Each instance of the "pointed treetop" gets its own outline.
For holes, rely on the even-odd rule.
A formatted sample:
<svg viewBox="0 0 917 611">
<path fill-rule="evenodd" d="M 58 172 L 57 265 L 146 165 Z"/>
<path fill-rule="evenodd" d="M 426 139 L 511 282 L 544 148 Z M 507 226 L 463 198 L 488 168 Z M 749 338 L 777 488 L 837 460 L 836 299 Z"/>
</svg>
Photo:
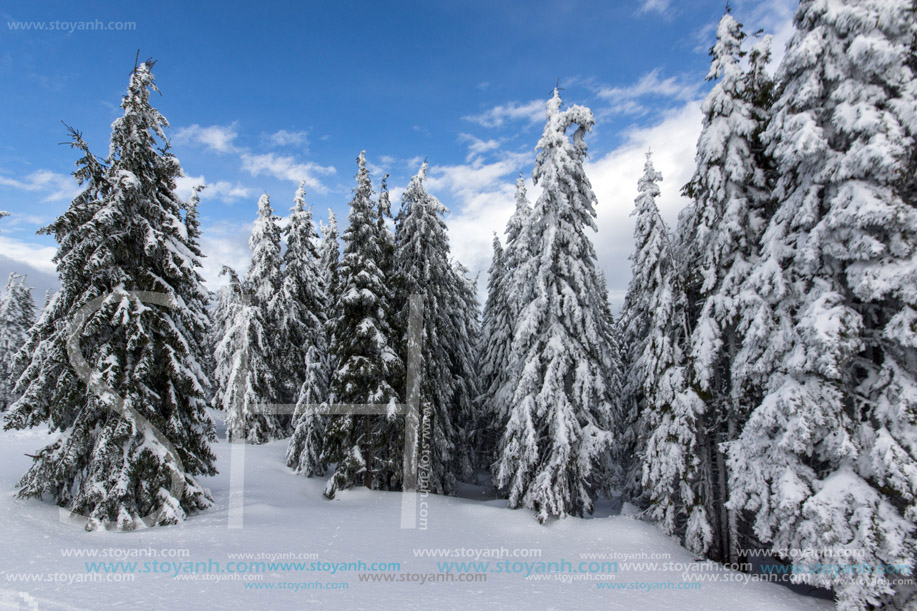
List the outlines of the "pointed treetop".
<svg viewBox="0 0 917 611">
<path fill-rule="evenodd" d="M 560 94 L 561 89 L 556 86 L 553 90 L 552 98 L 546 103 L 547 113 L 549 118 L 559 113 L 562 105 L 562 100 Z"/>
<path fill-rule="evenodd" d="M 722 77 L 724 72 L 731 69 L 736 76 L 742 73 L 737 63 L 746 54 L 741 48 L 742 42 L 746 36 L 742 29 L 742 25 L 727 11 L 719 21 L 716 33 L 716 41 L 709 54 L 714 58 L 705 80 L 713 80 Z"/>
<path fill-rule="evenodd" d="M 259 216 L 265 216 L 273 214 L 273 210 L 270 203 L 270 197 L 268 193 L 263 193 L 260 197 L 258 201 L 258 210 Z"/>
<path fill-rule="evenodd" d="M 638 182 L 638 192 L 642 194 L 646 193 L 653 197 L 657 197 L 661 194 L 657 183 L 663 180 L 662 174 L 654 168 L 652 161 L 652 153 L 648 150 L 646 154 L 646 159 L 644 167 L 644 173 Z"/>
<path fill-rule="evenodd" d="M 291 210 L 298 212 L 303 212 L 305 205 L 305 197 L 306 193 L 305 186 L 306 182 L 303 178 L 295 194 L 294 199 L 294 206 Z"/>
</svg>

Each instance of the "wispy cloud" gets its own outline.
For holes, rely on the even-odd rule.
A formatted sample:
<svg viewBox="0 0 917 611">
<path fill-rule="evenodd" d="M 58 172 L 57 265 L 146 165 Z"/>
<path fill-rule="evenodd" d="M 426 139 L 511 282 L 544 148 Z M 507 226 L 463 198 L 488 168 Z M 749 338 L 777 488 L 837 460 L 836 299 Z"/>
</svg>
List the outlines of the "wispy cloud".
<svg viewBox="0 0 917 611">
<path fill-rule="evenodd" d="M 609 104 L 607 108 L 601 110 L 599 114 L 605 115 L 624 114 L 645 114 L 648 110 L 646 102 L 651 99 L 666 99 L 683 103 L 698 99 L 701 83 L 686 81 L 676 77 L 660 78 L 661 70 L 657 68 L 644 75 L 636 82 L 628 86 L 600 87 L 596 93 L 597 97 Z"/>
<path fill-rule="evenodd" d="M 488 152 L 498 150 L 503 141 L 495 139 L 483 140 L 473 135 L 465 133 L 460 133 L 458 137 L 459 142 L 467 143 L 468 147 L 468 153 L 466 157 L 466 162 L 470 162 L 474 157 L 482 155 Z"/>
<path fill-rule="evenodd" d="M 204 127 L 196 124 L 177 130 L 172 139 L 173 143 L 204 146 L 210 151 L 218 153 L 234 153 L 240 150 L 234 143 L 237 137 L 236 122 L 226 126 L 216 125 Z"/>
<path fill-rule="evenodd" d="M 313 162 L 298 162 L 291 156 L 281 156 L 270 153 L 258 155 L 242 153 L 243 169 L 249 172 L 252 176 L 267 175 L 273 176 L 278 179 L 298 183 L 302 180 L 306 181 L 306 185 L 318 192 L 323 193 L 328 190 L 317 177 L 335 174 L 336 170 L 331 166 L 322 166 Z"/>
<path fill-rule="evenodd" d="M 47 202 L 71 199 L 80 192 L 80 188 L 75 179 L 70 175 L 57 173 L 43 168 L 27 175 L 21 180 L 10 178 L 0 175 L 0 185 L 20 190 L 34 192 L 42 192 L 46 195 L 41 200 Z"/>
<path fill-rule="evenodd" d="M 281 147 L 292 146 L 308 146 L 308 132 L 303 130 L 299 131 L 290 131 L 282 129 L 268 136 L 267 139 L 273 146 Z"/>
<path fill-rule="evenodd" d="M 471 115 L 462 117 L 466 120 L 490 128 L 503 126 L 507 121 L 524 121 L 530 124 L 535 124 L 545 120 L 545 102 L 541 100 L 533 100 L 526 103 L 511 102 L 507 104 L 496 106 L 478 115 Z"/>
<path fill-rule="evenodd" d="M 237 182 L 234 184 L 228 181 L 222 181 L 208 182 L 203 175 L 195 177 L 191 176 L 185 176 L 179 177 L 176 181 L 176 190 L 179 196 L 185 199 L 190 197 L 192 188 L 199 185 L 206 185 L 205 196 L 213 196 L 224 202 L 230 203 L 239 199 L 252 197 L 254 193 L 253 189 L 244 186 Z"/>
<path fill-rule="evenodd" d="M 643 0 L 639 8 L 638 13 L 645 13 L 654 12 L 662 15 L 666 15 L 671 4 L 671 0 Z"/>
</svg>

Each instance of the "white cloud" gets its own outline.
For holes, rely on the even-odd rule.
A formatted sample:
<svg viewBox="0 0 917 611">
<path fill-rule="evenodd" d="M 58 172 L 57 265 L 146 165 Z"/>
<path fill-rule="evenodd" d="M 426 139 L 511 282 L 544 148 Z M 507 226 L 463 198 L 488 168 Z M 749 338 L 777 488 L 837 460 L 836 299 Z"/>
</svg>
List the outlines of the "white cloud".
<svg viewBox="0 0 917 611">
<path fill-rule="evenodd" d="M 228 277 L 219 275 L 224 266 L 229 266 L 241 275 L 245 273 L 249 264 L 251 253 L 248 243 L 254 221 L 240 224 L 236 222 L 220 222 L 204 227 L 201 236 L 201 250 L 206 255 L 202 262 L 203 266 L 201 272 L 209 290 L 213 291 L 228 284 Z"/>
<path fill-rule="evenodd" d="M 465 133 L 460 133 L 458 138 L 460 142 L 468 142 L 468 153 L 466 157 L 466 162 L 469 162 L 473 158 L 488 152 L 499 149 L 502 141 L 494 139 L 484 140 L 478 138 L 473 135 Z"/>
<path fill-rule="evenodd" d="M 173 143 L 205 146 L 208 150 L 219 153 L 231 153 L 240 150 L 233 144 L 238 135 L 236 129 L 236 123 L 224 126 L 216 125 L 204 127 L 195 124 L 178 130 L 173 137 Z"/>
<path fill-rule="evenodd" d="M 665 16 L 670 6 L 671 0 L 643 0 L 639 9 L 639 13 L 655 12 Z"/>
<path fill-rule="evenodd" d="M 42 192 L 46 193 L 42 200 L 47 202 L 72 199 L 82 190 L 72 175 L 55 173 L 49 170 L 40 169 L 25 176 L 23 180 L 18 180 L 0 176 L 0 185 L 11 187 L 18 190 Z"/>
<path fill-rule="evenodd" d="M 268 140 L 272 145 L 280 147 L 289 146 L 296 146 L 307 145 L 308 141 L 308 131 L 296 131 L 280 130 L 268 136 Z"/>
<path fill-rule="evenodd" d="M 682 82 L 677 77 L 660 78 L 660 70 L 657 68 L 641 77 L 636 83 L 623 87 L 602 87 L 596 92 L 597 97 L 610 103 L 610 107 L 602 111 L 602 115 L 615 114 L 644 114 L 648 109 L 639 101 L 646 98 L 664 98 L 682 102 L 693 100 L 697 97 L 701 84 L 696 82 L 688 83 Z"/>
<path fill-rule="evenodd" d="M 465 116 L 464 119 L 489 128 L 499 127 L 508 121 L 522 120 L 534 124 L 544 121 L 546 116 L 545 101 L 541 100 L 534 100 L 523 104 L 516 102 L 496 106 L 478 115 Z"/>
<path fill-rule="evenodd" d="M 336 172 L 335 168 L 330 166 L 322 166 L 313 162 L 299 163 L 291 156 L 279 156 L 272 153 L 257 155 L 242 153 L 243 168 L 253 176 L 258 176 L 264 174 L 273 176 L 278 179 L 290 181 L 298 184 L 301 180 L 305 180 L 307 186 L 321 193 L 327 192 L 327 188 L 322 184 L 317 177 L 331 175 Z"/>
<path fill-rule="evenodd" d="M 253 197 L 254 190 L 244 186 L 237 182 L 235 184 L 225 181 L 208 182 L 203 175 L 197 177 L 187 176 L 183 176 L 176 179 L 176 191 L 180 198 L 187 200 L 190 197 L 192 188 L 199 185 L 205 185 L 206 189 L 203 196 L 214 196 L 223 201 L 228 203 L 240 199 Z"/>
<path fill-rule="evenodd" d="M 57 252 L 57 247 L 43 246 L 0 235 L 0 255 L 14 261 L 18 264 L 35 270 L 43 274 L 50 274 L 56 277 L 56 267 L 52 259 Z"/>
</svg>

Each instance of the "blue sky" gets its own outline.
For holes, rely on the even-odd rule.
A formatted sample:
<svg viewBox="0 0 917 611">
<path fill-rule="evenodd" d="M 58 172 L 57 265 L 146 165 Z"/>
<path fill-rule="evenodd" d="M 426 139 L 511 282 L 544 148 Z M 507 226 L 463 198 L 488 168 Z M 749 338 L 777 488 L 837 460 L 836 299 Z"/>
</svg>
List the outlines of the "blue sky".
<svg viewBox="0 0 917 611">
<path fill-rule="evenodd" d="M 671 221 L 685 203 L 677 193 L 693 170 L 694 145 L 700 128 L 699 101 L 710 86 L 704 82 L 714 28 L 725 7 L 721 1 L 504 1 L 453 0 L 438 2 L 263 2 L 257 3 L 161 2 L 151 5 L 105 2 L 0 3 L 0 206 L 13 214 L 0 222 L 0 273 L 25 272 L 39 291 L 54 284 L 53 239 L 34 232 L 65 210 L 77 187 L 69 175 L 77 156 L 66 146 L 64 122 L 81 130 L 97 155 L 107 155 L 109 132 L 137 52 L 157 60 L 155 72 L 162 94 L 153 103 L 171 121 L 170 140 L 187 176 L 179 186 L 184 195 L 194 183 L 207 182 L 201 204 L 208 285 L 215 289 L 221 264 L 244 268 L 248 255 L 247 238 L 260 193 L 269 192 L 276 211 L 285 216 L 300 178 L 307 180 L 307 198 L 319 220 L 332 207 L 343 226 L 358 153 L 365 149 L 376 180 L 388 172 L 397 209 L 401 190 L 426 156 L 431 166 L 427 186 L 451 211 L 448 218 L 454 255 L 484 281 L 493 231 L 501 231 L 512 209 L 513 184 L 520 170 L 529 181 L 531 200 L 538 194 L 529 180 L 547 98 L 559 78 L 565 103 L 588 105 L 596 115 L 587 171 L 599 199 L 596 247 L 615 304 L 620 302 L 629 277 L 630 213 L 645 150 L 650 147 L 664 176 L 662 210 Z M 734 0 L 733 12 L 749 32 L 762 28 L 775 35 L 775 55 L 779 58 L 790 31 L 793 0 Z"/>
</svg>

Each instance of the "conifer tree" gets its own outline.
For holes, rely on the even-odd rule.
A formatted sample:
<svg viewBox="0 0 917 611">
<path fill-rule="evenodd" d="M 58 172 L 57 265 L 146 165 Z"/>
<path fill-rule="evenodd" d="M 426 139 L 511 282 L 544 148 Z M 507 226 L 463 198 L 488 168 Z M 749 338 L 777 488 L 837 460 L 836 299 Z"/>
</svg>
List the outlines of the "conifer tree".
<svg viewBox="0 0 917 611">
<path fill-rule="evenodd" d="M 732 384 L 732 366 L 741 343 L 740 330 L 755 313 L 753 308 L 746 308 L 740 296 L 740 285 L 756 266 L 759 240 L 766 220 L 771 185 L 769 169 L 760 151 L 759 135 L 763 130 L 769 103 L 770 80 L 763 68 L 768 58 L 769 36 L 756 46 L 750 57 L 751 68 L 747 73 L 742 67 L 744 31 L 727 9 L 718 26 L 708 79 L 717 81 L 701 106 L 705 116 L 697 146 L 696 171 L 682 192 L 694 201 L 682 217 L 679 235 L 691 237 L 683 242 L 680 259 L 692 304 L 690 311 L 692 334 L 685 349 L 691 363 L 682 392 L 696 392 L 702 409 L 694 414 L 698 429 L 705 432 L 698 441 L 701 460 L 699 495 L 712 536 L 711 547 L 705 552 L 714 559 L 738 562 L 739 522 L 737 514 L 726 508 L 728 474 L 721 444 L 735 439 L 743 426 L 748 395 Z"/>
<path fill-rule="evenodd" d="M 917 511 L 917 403 L 915 263 L 917 224 L 913 185 L 917 92 L 913 61 L 915 12 L 910 0 L 816 2 L 802 0 L 795 16 L 795 32 L 777 74 L 782 87 L 764 137 L 777 166 L 776 209 L 763 234 L 761 260 L 742 288 L 758 300 L 758 313 L 747 332 L 738 360 L 750 376 L 762 380 L 764 397 L 754 407 L 738 440 L 729 445 L 731 506 L 753 516 L 756 535 L 776 548 L 808 549 L 812 554 L 794 563 L 832 563 L 836 549 L 857 550 L 857 562 L 870 565 L 914 564 Z M 913 583 L 896 584 L 873 575 L 837 575 L 823 572 L 800 575 L 805 582 L 834 588 L 839 609 L 907 609 L 917 604 L 917 592 Z"/>
<path fill-rule="evenodd" d="M 327 351 L 325 331 L 327 306 L 311 210 L 305 207 L 305 191 L 303 182 L 297 192 L 289 223 L 286 227 L 287 249 L 284 254 L 283 283 L 281 294 L 281 336 L 284 347 L 284 376 L 298 389 L 295 394 L 297 405 L 293 419 L 294 432 L 287 450 L 287 465 L 308 476 L 323 475 L 325 468 L 321 461 L 321 439 L 324 427 L 323 417 L 314 408 L 327 399 Z"/>
<path fill-rule="evenodd" d="M 453 277 L 451 301 L 455 304 L 451 307 L 452 325 L 455 330 L 454 341 L 451 345 L 452 353 L 450 366 L 454 383 L 452 402 L 460 438 L 459 453 L 456 474 L 461 481 L 474 481 L 476 469 L 476 455 L 475 451 L 476 427 L 479 421 L 479 417 L 476 399 L 480 394 L 477 354 L 476 348 L 480 342 L 481 322 L 479 316 L 476 281 L 468 276 L 468 270 L 456 259 L 452 265 Z"/>
<path fill-rule="evenodd" d="M 495 233 L 493 241 L 493 254 L 488 274 L 488 291 L 483 311 L 479 351 L 481 395 L 478 400 L 479 420 L 476 437 L 474 443 L 480 457 L 478 467 L 489 467 L 495 458 L 496 446 L 500 428 L 505 418 L 499 407 L 498 397 L 507 377 L 507 365 L 510 361 L 512 342 L 512 328 L 514 321 L 510 307 L 508 289 L 508 275 L 505 262 L 505 254 L 499 238 Z"/>
<path fill-rule="evenodd" d="M 24 352 L 30 356 L 16 387 L 21 395 L 7 413 L 6 428 L 21 429 L 47 421 L 59 438 L 40 451 L 19 485 L 19 496 L 44 496 L 89 518 L 86 528 L 108 527 L 126 530 L 146 525 L 172 524 L 211 504 L 210 494 L 193 477 L 215 473 L 208 443 L 215 436 L 203 405 L 208 384 L 202 366 L 207 316 L 205 308 L 207 294 L 196 271 L 201 265 L 182 218 L 182 204 L 175 194 L 175 180 L 182 172 L 162 130 L 169 124 L 149 102 L 150 91 L 156 91 L 151 60 L 136 66 L 121 105 L 125 112 L 112 125 L 110 154 L 104 163 L 93 156 L 79 134 L 71 129 L 74 146 L 83 152 L 75 175 L 84 187 L 65 213 L 44 230 L 56 237 L 59 247 L 55 260 L 62 287 L 33 329 Z M 72 325 L 86 315 L 78 341 L 94 382 L 90 389 L 67 355 Z M 168 304 L 146 302 L 135 290 L 163 295 Z M 107 386 L 112 392 L 97 392 Z"/>
<path fill-rule="evenodd" d="M 694 411 L 701 405 L 695 393 L 687 387 L 684 347 L 688 332 L 685 315 L 686 303 L 672 239 L 655 203 L 660 194 L 658 183 L 662 178 L 647 153 L 644 173 L 638 184 L 638 196 L 635 201 L 635 253 L 632 257 L 633 276 L 626 296 L 622 321 L 625 344 L 629 350 L 626 389 L 634 434 L 629 440 L 633 445 L 632 454 L 639 456 L 642 493 L 650 508 L 650 515 L 660 522 L 666 533 L 684 536 L 686 547 L 696 553 L 704 553 L 709 547 L 712 535 L 704 506 L 698 497 L 702 459 L 697 455 L 699 433 Z M 633 464 L 629 470 L 628 493 L 635 494 Z"/>
<path fill-rule="evenodd" d="M 282 286 L 280 244 L 280 230 L 267 194 L 263 194 L 258 201 L 258 213 L 249 242 L 252 252 L 250 268 L 241 281 L 230 268 L 223 269 L 229 274 L 231 291 L 227 309 L 219 313 L 225 319 L 223 335 L 216 347 L 215 357 L 218 388 L 213 403 L 224 410 L 229 440 L 244 440 L 256 444 L 285 437 L 289 432 L 287 421 L 280 414 L 266 413 L 264 406 L 284 401 L 283 357 L 289 353 L 281 335 L 281 291 Z"/>
<path fill-rule="evenodd" d="M 518 268 L 522 308 L 513 332 L 513 397 L 507 426 L 500 443 L 494 478 L 496 486 L 508 495 L 510 507 L 531 507 L 542 522 L 551 516 L 591 513 L 596 490 L 605 486 L 603 456 L 613 444 L 611 429 L 614 409 L 610 378 L 613 365 L 607 344 L 606 294 L 602 292 L 595 266 L 595 250 L 584 230 L 595 229 L 595 198 L 582 164 L 586 154 L 585 134 L 593 125 L 592 113 L 579 105 L 563 110 L 558 88 L 547 104 L 547 122 L 540 142 L 532 178 L 543 187 L 524 236 L 530 256 Z M 573 125 L 577 126 L 571 142 L 565 131 Z"/>
<path fill-rule="evenodd" d="M 427 413 L 422 414 L 420 427 L 430 430 L 430 458 L 429 491 L 441 494 L 454 494 L 457 480 L 472 476 L 471 460 L 466 437 L 473 427 L 470 421 L 471 403 L 477 393 L 473 378 L 472 353 L 477 324 L 473 292 L 463 272 L 453 269 L 444 215 L 448 211 L 437 198 L 427 192 L 423 184 L 428 167 L 425 161 L 402 195 L 402 208 L 396 221 L 395 282 L 397 288 L 402 337 L 406 331 L 408 295 L 420 295 L 423 305 L 422 377 L 420 393 L 422 405 L 429 407 L 430 424 L 426 424 Z"/>
<path fill-rule="evenodd" d="M 32 289 L 25 284 L 27 277 L 11 272 L 4 294 L 0 300 L 0 411 L 5 411 L 15 398 L 13 391 L 18 374 L 17 367 L 17 353 L 26 343 L 31 327 L 36 323 L 35 308 L 31 293 Z"/>
<path fill-rule="evenodd" d="M 519 263 L 530 256 L 525 234 L 532 209 L 526 195 L 524 180 L 521 173 L 516 181 L 515 208 L 505 228 L 507 245 L 504 250 L 495 235 L 494 252 L 488 285 L 488 297 L 482 322 L 481 366 L 483 396 L 481 400 L 481 413 L 485 419 L 483 456 L 490 462 L 494 461 L 497 443 L 509 417 L 508 411 L 513 391 L 510 371 L 513 361 L 512 352 L 513 328 L 522 306 L 519 300 L 524 288 L 516 285 L 520 282 Z"/>
<path fill-rule="evenodd" d="M 372 200 L 372 188 L 364 152 L 358 156 L 357 184 L 350 203 L 349 226 L 343 237 L 345 245 L 343 258 L 338 266 L 339 292 L 332 320 L 330 353 L 335 366 L 331 379 L 331 404 L 396 404 L 401 398 L 390 381 L 400 379 L 404 366 L 394 347 L 393 334 L 388 322 L 391 318 L 389 292 L 382 269 L 382 249 L 378 211 Z M 397 433 L 401 418 L 392 416 L 339 415 L 331 417 L 325 433 L 321 462 L 338 464 L 324 491 L 326 497 L 333 498 L 339 490 L 361 484 L 376 489 L 395 489 L 401 485 L 402 456 L 391 451 L 404 438 Z"/>
<path fill-rule="evenodd" d="M 338 229 L 335 212 L 328 209 L 328 224 L 319 223 L 321 236 L 319 246 L 319 269 L 323 285 L 323 292 L 326 296 L 329 309 L 334 309 L 339 291 L 339 284 L 338 269 L 340 258 L 340 249 L 338 241 Z"/>
</svg>

